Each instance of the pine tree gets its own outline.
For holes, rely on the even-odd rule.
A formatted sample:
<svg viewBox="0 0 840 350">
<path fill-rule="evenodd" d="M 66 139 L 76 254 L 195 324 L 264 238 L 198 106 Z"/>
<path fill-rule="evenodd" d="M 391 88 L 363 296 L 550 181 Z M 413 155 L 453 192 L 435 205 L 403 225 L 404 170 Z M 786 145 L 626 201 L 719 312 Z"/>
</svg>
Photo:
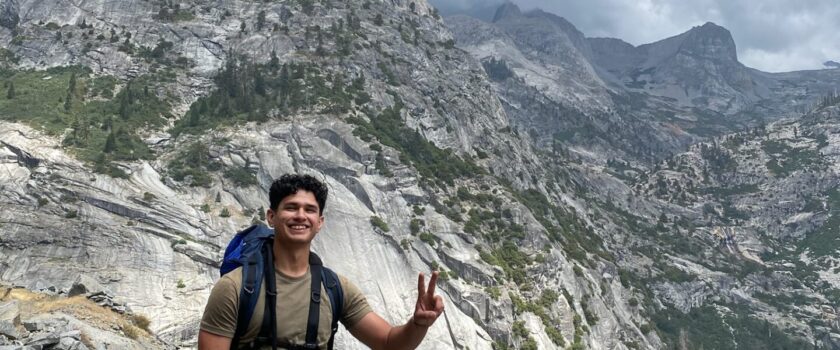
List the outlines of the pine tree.
<svg viewBox="0 0 840 350">
<path fill-rule="evenodd" d="M 7 99 L 14 99 L 16 95 L 16 93 L 14 88 L 14 84 L 15 83 L 11 82 L 7 91 L 7 96 L 6 94 Z"/>
<path fill-rule="evenodd" d="M 113 131 L 111 131 L 108 136 L 105 143 L 103 150 L 104 153 L 111 153 L 115 151 L 116 149 L 116 144 L 115 135 Z"/>
<path fill-rule="evenodd" d="M 76 86 L 76 74 L 74 71 L 71 75 L 69 82 L 68 89 L 68 93 L 72 94 L 75 92 Z"/>
<path fill-rule="evenodd" d="M 64 101 L 64 105 L 63 106 L 65 111 L 70 111 L 70 110 L 72 106 L 71 99 L 72 101 L 72 95 L 69 91 Z"/>
<path fill-rule="evenodd" d="M 269 64 L 269 66 L 273 72 L 276 72 L 280 67 L 278 58 L 275 50 L 272 50 L 271 54 L 271 58 Z"/>
<path fill-rule="evenodd" d="M 256 28 L 257 26 L 257 31 L 262 31 L 262 29 L 265 24 L 266 18 L 266 12 L 263 10 L 258 13 Z"/>
<path fill-rule="evenodd" d="M 255 68 L 254 71 L 254 89 L 257 94 L 261 96 L 265 96 L 266 94 L 265 81 L 259 68 Z"/>
</svg>

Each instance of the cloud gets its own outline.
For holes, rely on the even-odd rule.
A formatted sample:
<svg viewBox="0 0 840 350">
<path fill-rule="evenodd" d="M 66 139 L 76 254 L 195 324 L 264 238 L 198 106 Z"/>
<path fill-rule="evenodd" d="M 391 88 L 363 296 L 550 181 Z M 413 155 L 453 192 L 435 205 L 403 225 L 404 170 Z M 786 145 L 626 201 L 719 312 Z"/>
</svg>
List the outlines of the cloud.
<svg viewBox="0 0 840 350">
<path fill-rule="evenodd" d="M 588 37 L 612 37 L 621 39 L 636 45 L 657 41 L 686 31 L 693 27 L 710 21 L 729 29 L 737 46 L 739 58 L 745 65 L 765 71 L 774 72 L 823 68 L 822 63 L 829 60 L 840 61 L 840 2 L 833 0 L 816 0 L 800 1 L 778 0 L 633 0 L 513 0 L 524 10 L 539 8 L 566 18 Z M 436 0 L 432 2 L 453 1 L 465 8 L 474 5 L 486 6 L 489 0 Z"/>
</svg>

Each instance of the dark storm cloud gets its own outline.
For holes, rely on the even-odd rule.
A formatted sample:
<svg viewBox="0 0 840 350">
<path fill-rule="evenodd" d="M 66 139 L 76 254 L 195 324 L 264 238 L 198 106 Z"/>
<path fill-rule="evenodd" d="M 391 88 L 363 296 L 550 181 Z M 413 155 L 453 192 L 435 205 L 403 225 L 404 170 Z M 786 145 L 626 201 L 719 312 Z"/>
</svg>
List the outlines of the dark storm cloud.
<svg viewBox="0 0 840 350">
<path fill-rule="evenodd" d="M 560 15 L 574 24 L 588 37 L 610 37 L 619 38 L 636 45 L 657 41 L 686 31 L 692 27 L 707 22 L 713 22 L 729 29 L 737 45 L 739 58 L 745 65 L 762 70 L 773 72 L 823 68 L 822 63 L 831 60 L 840 60 L 840 5 L 837 0 L 816 0 L 800 1 L 778 0 L 603 0 L 514 0 L 524 10 L 538 8 Z M 446 3 L 451 8 L 467 8 L 478 5 L 482 7 L 500 2 L 491 0 L 432 0 L 436 4 Z"/>
</svg>

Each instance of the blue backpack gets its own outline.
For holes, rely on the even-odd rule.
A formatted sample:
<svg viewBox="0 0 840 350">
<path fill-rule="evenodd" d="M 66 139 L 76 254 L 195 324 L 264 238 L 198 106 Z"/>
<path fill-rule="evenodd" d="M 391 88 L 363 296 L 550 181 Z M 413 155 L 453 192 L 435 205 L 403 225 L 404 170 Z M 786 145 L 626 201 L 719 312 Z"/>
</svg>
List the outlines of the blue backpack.
<svg viewBox="0 0 840 350">
<path fill-rule="evenodd" d="M 311 294 L 305 344 L 278 344 L 276 333 L 276 283 L 274 271 L 273 246 L 274 231 L 263 225 L 254 225 L 237 233 L 227 246 L 220 272 L 222 276 L 239 267 L 243 266 L 236 331 L 231 343 L 231 349 L 237 349 L 239 341 L 246 331 L 257 304 L 259 291 L 264 277 L 266 282 L 266 298 L 264 318 L 257 339 L 249 345 L 253 347 L 263 344 L 271 344 L 274 350 L 280 345 L 289 349 L 318 349 L 317 334 L 319 319 L 322 283 L 327 292 L 332 308 L 331 333 L 327 348 L 332 350 L 335 336 L 343 310 L 343 290 L 336 273 L 330 269 L 323 266 L 321 259 L 314 253 L 310 251 Z"/>
</svg>

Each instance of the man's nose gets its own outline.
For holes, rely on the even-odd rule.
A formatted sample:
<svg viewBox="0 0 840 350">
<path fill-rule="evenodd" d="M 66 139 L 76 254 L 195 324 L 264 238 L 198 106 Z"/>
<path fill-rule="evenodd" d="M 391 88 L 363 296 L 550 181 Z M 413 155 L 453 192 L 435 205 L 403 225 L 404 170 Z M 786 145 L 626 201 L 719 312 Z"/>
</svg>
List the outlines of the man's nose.
<svg viewBox="0 0 840 350">
<path fill-rule="evenodd" d="M 303 208 L 298 208 L 294 213 L 294 218 L 305 218 L 305 209 Z"/>
</svg>

